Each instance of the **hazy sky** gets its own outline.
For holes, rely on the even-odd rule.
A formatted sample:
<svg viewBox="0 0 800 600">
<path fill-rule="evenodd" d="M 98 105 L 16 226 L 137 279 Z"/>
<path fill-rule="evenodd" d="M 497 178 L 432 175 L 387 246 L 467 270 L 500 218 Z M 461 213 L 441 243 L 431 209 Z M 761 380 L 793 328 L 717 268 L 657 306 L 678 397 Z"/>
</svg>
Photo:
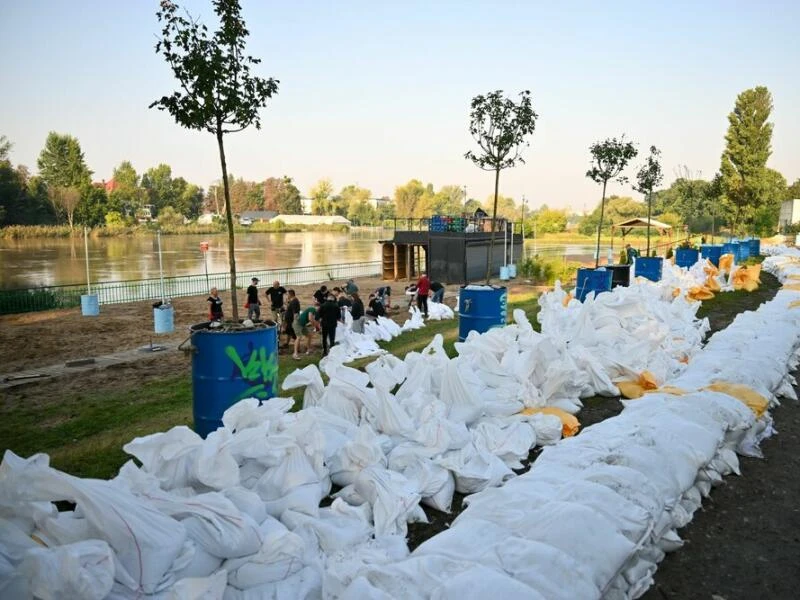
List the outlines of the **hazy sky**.
<svg viewBox="0 0 800 600">
<path fill-rule="evenodd" d="M 416 177 L 438 188 L 447 184 L 467 185 L 469 196 L 483 200 L 492 190 L 494 178 L 462 157 L 473 146 L 467 132 L 469 105 L 472 96 L 500 88 L 511 94 L 529 88 L 540 118 L 523 166 L 502 172 L 501 193 L 539 205 L 591 209 L 599 199 L 600 189 L 584 177 L 589 162 L 588 147 L 595 140 L 626 133 L 644 153 L 652 143 L 662 149 L 667 184 L 680 164 L 709 178 L 718 168 L 729 114 L 739 91 L 766 84 L 775 98 L 773 152 L 769 165 L 783 173 L 790 182 L 800 176 L 800 47 L 796 38 L 800 1 L 653 2 L 369 1 L 242 1 L 250 33 L 249 52 L 264 59 L 258 74 L 280 79 L 279 93 L 263 112 L 263 128 L 229 136 L 226 143 L 230 172 L 253 180 L 289 174 L 305 196 L 318 179 L 329 176 L 337 189 L 352 182 L 371 189 L 374 196 L 393 195 L 394 187 Z M 96 180 L 111 178 L 112 168 L 127 158 L 140 173 L 162 161 L 172 166 L 174 174 L 205 186 L 220 177 L 216 144 L 211 134 L 184 131 L 165 113 L 147 109 L 150 102 L 175 88 L 169 69 L 154 52 L 156 0 L 0 0 L 0 51 L 5 58 L 0 77 L 0 132 L 13 141 L 12 161 L 33 168 L 49 130 L 77 136 Z M 209 0 L 185 2 L 191 12 L 213 26 Z M 610 192 L 632 194 L 629 187 L 618 186 Z"/>
</svg>

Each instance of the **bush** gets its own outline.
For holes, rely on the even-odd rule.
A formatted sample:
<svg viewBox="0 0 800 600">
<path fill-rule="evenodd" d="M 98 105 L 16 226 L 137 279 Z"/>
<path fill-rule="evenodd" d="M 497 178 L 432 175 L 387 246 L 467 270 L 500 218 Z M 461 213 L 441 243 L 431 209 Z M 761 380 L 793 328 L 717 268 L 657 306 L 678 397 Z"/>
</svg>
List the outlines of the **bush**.
<svg viewBox="0 0 800 600">
<path fill-rule="evenodd" d="M 533 280 L 535 284 L 552 285 L 558 280 L 565 284 L 571 281 L 576 275 L 577 269 L 582 265 L 572 262 L 566 262 L 562 259 L 558 258 L 542 258 L 537 255 L 523 260 L 518 266 L 518 270 L 521 276 Z"/>
</svg>

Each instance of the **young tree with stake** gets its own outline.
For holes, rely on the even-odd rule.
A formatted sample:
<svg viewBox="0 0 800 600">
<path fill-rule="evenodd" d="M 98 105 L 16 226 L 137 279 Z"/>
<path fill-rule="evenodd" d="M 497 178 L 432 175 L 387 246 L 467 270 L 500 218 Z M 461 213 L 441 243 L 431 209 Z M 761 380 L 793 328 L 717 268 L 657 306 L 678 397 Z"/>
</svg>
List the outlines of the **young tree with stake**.
<svg viewBox="0 0 800 600">
<path fill-rule="evenodd" d="M 620 175 L 627 165 L 638 153 L 632 141 L 625 141 L 624 133 L 620 139 L 610 138 L 602 142 L 596 142 L 590 146 L 590 152 L 592 156 L 591 168 L 586 172 L 586 176 L 594 181 L 603 185 L 600 218 L 598 226 L 595 256 L 596 258 L 595 268 L 599 267 L 599 259 L 600 237 L 602 229 L 606 190 L 608 181 L 615 179 L 620 183 L 627 183 L 627 177 Z"/>
<path fill-rule="evenodd" d="M 234 234 L 229 182 L 224 146 L 224 135 L 241 131 L 252 125 L 261 129 L 259 110 L 265 107 L 268 99 L 277 93 L 279 81 L 251 75 L 251 67 L 259 64 L 261 60 L 245 54 L 245 42 L 249 34 L 241 14 L 239 0 L 213 0 L 214 11 L 219 18 L 220 28 L 211 35 L 206 26 L 193 19 L 188 13 L 180 14 L 178 5 L 170 0 L 161 0 L 159 9 L 156 14 L 162 26 L 162 36 L 156 44 L 156 53 L 161 54 L 169 65 L 180 85 L 178 90 L 154 102 L 149 106 L 168 111 L 178 124 L 186 128 L 210 132 L 216 136 L 221 166 L 229 241 L 229 259 L 231 283 L 232 314 L 234 322 L 238 322 L 238 304 L 236 296 L 236 272 Z"/>
<path fill-rule="evenodd" d="M 637 191 L 645 195 L 648 209 L 647 216 L 648 221 L 647 232 L 647 256 L 650 256 L 650 239 L 651 229 L 650 224 L 652 208 L 652 193 L 654 188 L 660 185 L 663 179 L 663 174 L 659 160 L 661 153 L 655 146 L 650 146 L 650 154 L 637 173 L 636 177 L 637 183 L 632 187 Z"/>
<path fill-rule="evenodd" d="M 532 108 L 529 90 L 521 92 L 519 104 L 504 96 L 502 89 L 472 98 L 469 131 L 479 146 L 480 152 L 469 151 L 464 155 L 481 169 L 495 172 L 494 202 L 492 214 L 492 231 L 488 254 L 486 279 L 488 284 L 491 276 L 498 198 L 500 171 L 525 162 L 520 153 L 523 148 L 529 146 L 526 137 L 533 134 L 538 116 Z"/>
</svg>

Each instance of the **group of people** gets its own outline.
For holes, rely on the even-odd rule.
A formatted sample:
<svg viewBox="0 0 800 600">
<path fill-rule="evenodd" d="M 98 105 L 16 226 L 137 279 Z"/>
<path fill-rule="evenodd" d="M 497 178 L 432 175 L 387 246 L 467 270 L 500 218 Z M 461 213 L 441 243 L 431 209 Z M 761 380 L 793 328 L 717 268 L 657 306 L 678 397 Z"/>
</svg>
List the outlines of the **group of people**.
<svg viewBox="0 0 800 600">
<path fill-rule="evenodd" d="M 366 307 L 359 294 L 359 289 L 353 279 L 349 279 L 344 285 L 330 289 L 323 284 L 313 293 L 314 303 L 303 309 L 294 289 L 285 289 L 277 279 L 264 293 L 269 302 L 272 319 L 282 327 L 279 333 L 279 343 L 286 336 L 282 347 L 293 345 L 293 359 L 299 359 L 301 339 L 305 338 L 305 354 L 310 354 L 312 337 L 315 332 L 321 332 L 323 356 L 327 355 L 330 348 L 335 344 L 337 323 L 345 321 L 346 311 L 352 318 L 352 328 L 354 332 L 363 333 L 366 319 L 385 316 L 391 307 L 391 288 L 385 285 L 369 295 Z M 445 287 L 439 282 L 431 282 L 424 272 L 415 285 L 406 288 L 406 294 L 411 293 L 416 299 L 417 305 L 424 316 L 428 317 L 428 296 L 433 291 L 432 302 L 442 302 Z M 247 319 L 256 321 L 261 319 L 261 301 L 258 288 L 259 279 L 254 277 L 246 291 Z M 219 321 L 223 319 L 222 301 L 216 288 L 211 288 L 210 295 L 207 300 L 209 307 L 209 321 Z"/>
</svg>

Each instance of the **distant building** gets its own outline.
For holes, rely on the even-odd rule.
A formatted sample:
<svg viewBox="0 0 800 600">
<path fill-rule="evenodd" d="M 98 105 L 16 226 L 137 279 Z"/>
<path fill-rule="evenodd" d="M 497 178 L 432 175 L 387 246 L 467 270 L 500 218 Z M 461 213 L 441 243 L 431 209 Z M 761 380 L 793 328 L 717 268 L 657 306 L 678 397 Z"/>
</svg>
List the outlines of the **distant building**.
<svg viewBox="0 0 800 600">
<path fill-rule="evenodd" d="M 197 218 L 197 223 L 203 225 L 213 224 L 215 218 L 219 218 L 221 216 L 216 213 L 204 213 Z"/>
<path fill-rule="evenodd" d="M 779 231 L 783 231 L 785 228 L 800 222 L 800 199 L 784 200 L 781 205 L 779 217 Z"/>
<path fill-rule="evenodd" d="M 252 223 L 261 222 L 268 222 L 270 221 L 279 214 L 275 211 L 243 211 L 239 216 L 240 220 L 248 220 Z"/>
<path fill-rule="evenodd" d="M 301 200 L 302 212 L 306 215 L 312 215 L 312 209 L 313 199 L 302 197 Z"/>
<path fill-rule="evenodd" d="M 344 217 L 337 215 L 329 216 L 307 215 L 277 215 L 269 221 L 273 223 L 280 221 L 287 225 L 343 225 L 350 226 L 351 222 Z"/>
<path fill-rule="evenodd" d="M 373 208 L 377 210 L 391 203 L 393 201 L 387 197 L 383 197 L 381 198 L 371 198 L 367 200 L 367 203 Z"/>
<path fill-rule="evenodd" d="M 111 180 L 107 181 L 103 180 L 99 182 L 93 182 L 92 185 L 98 188 L 103 188 L 108 195 L 119 187 L 116 181 L 112 178 Z"/>
</svg>

